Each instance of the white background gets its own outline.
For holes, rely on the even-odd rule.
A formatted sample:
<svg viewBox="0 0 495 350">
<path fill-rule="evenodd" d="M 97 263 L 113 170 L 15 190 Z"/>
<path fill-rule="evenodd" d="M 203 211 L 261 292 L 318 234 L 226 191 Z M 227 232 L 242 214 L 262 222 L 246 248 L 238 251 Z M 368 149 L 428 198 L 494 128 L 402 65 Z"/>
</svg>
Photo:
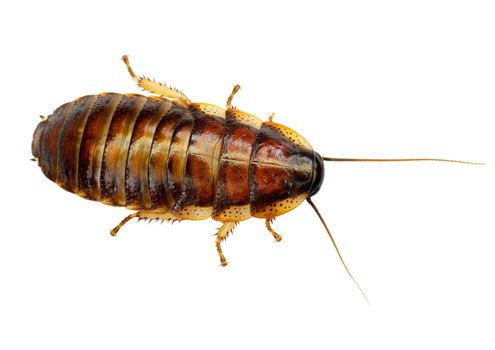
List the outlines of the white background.
<svg viewBox="0 0 495 350">
<path fill-rule="evenodd" d="M 4 2 L 0 5 L 1 65 L 1 107 L 0 349 L 301 349 L 431 349 L 448 348 L 493 349 L 495 345 L 495 276 L 494 179 L 495 13 L 492 1 L 401 1 L 195 2 L 181 1 L 58 2 Z M 212 221 L 159 224 L 129 223 L 116 239 L 107 234 L 129 211 L 85 200 L 64 191 L 45 178 L 35 163 L 30 162 L 30 142 L 40 114 L 48 115 L 59 105 L 83 95 L 107 91 L 138 92 L 119 57 L 128 53 L 136 71 L 177 86 L 193 100 L 223 105 L 234 83 L 242 84 L 234 104 L 264 119 L 273 111 L 277 120 L 302 133 L 322 155 L 338 157 L 393 157 L 432 156 L 488 162 L 485 167 L 440 163 L 366 164 L 327 163 L 325 184 L 314 200 L 330 227 L 349 266 L 370 297 L 369 308 L 341 266 L 321 224 L 307 204 L 278 219 L 274 226 L 284 237 L 277 245 L 258 219 L 242 223 L 223 246 L 231 265 L 219 268 L 213 235 L 218 224 Z"/>
</svg>

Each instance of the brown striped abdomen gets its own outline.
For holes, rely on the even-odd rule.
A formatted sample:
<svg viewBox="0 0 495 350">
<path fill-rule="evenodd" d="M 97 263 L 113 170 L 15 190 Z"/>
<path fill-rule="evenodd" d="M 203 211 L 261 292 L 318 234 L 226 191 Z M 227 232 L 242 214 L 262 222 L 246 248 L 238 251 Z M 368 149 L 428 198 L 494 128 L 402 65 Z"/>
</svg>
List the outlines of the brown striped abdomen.
<svg viewBox="0 0 495 350">
<path fill-rule="evenodd" d="M 187 109 L 166 99 L 131 94 L 127 95 L 111 93 L 86 96 L 61 106 L 45 121 L 41 122 L 35 132 L 32 147 L 34 156 L 38 158 L 43 172 L 47 177 L 69 191 L 89 199 L 101 201 L 108 204 L 140 209 L 165 208 L 170 207 L 166 194 L 167 189 L 163 187 L 165 169 L 167 164 L 166 157 L 177 122 L 186 114 Z M 158 153 L 161 157 L 161 161 L 155 157 Z M 157 188 L 162 194 L 156 195 Z"/>
<path fill-rule="evenodd" d="M 182 219 L 204 219 L 210 216 L 219 221 L 240 221 L 252 217 L 273 217 L 291 209 L 307 196 L 313 180 L 314 153 L 298 146 L 271 127 L 245 124 L 238 116 L 241 111 L 227 110 L 224 117 L 221 113 L 210 113 L 203 103 L 186 105 L 159 97 L 128 94 L 105 93 L 98 95 L 84 96 L 57 109 L 44 121 L 39 124 L 33 136 L 32 151 L 45 175 L 65 189 L 86 198 L 138 210 L 169 210 Z"/>
</svg>

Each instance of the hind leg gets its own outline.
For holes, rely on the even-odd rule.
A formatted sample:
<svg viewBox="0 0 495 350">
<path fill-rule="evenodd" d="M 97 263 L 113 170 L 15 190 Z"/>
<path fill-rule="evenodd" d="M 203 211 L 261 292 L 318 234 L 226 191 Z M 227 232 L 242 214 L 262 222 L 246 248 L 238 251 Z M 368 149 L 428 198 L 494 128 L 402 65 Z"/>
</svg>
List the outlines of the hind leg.
<svg viewBox="0 0 495 350">
<path fill-rule="evenodd" d="M 126 65 L 128 71 L 132 78 L 138 85 L 140 87 L 152 93 L 171 99 L 180 101 L 186 104 L 190 104 L 190 100 L 183 93 L 176 89 L 172 89 L 165 85 L 155 81 L 143 76 L 139 77 L 135 74 L 130 65 L 127 55 L 123 55 L 122 59 Z"/>
<path fill-rule="evenodd" d="M 126 223 L 134 218 L 138 218 L 138 220 L 153 220 L 170 221 L 181 220 L 171 213 L 167 211 L 140 211 L 131 214 L 126 217 L 114 228 L 110 232 L 111 236 L 116 236 L 118 232 Z"/>
</svg>

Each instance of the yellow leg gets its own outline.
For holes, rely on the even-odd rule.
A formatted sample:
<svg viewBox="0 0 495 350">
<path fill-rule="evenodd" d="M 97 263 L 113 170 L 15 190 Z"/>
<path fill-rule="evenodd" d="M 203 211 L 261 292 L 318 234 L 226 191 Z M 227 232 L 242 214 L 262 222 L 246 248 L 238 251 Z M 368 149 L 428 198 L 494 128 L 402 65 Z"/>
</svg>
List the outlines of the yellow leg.
<svg viewBox="0 0 495 350">
<path fill-rule="evenodd" d="M 234 96 L 240 89 L 240 85 L 236 84 L 233 89 L 230 95 L 227 100 L 226 105 L 226 109 L 228 109 L 232 108 L 232 100 Z"/>
<path fill-rule="evenodd" d="M 125 224 L 132 219 L 139 216 L 139 213 L 137 212 L 132 214 L 131 214 L 126 217 L 114 228 L 110 231 L 110 233 L 112 236 L 116 236 L 116 235 L 123 225 Z"/>
<path fill-rule="evenodd" d="M 218 254 L 220 258 L 221 266 L 226 266 L 228 263 L 223 254 L 221 247 L 221 241 L 224 241 L 234 228 L 236 226 L 237 222 L 224 222 L 222 226 L 219 229 L 216 235 L 216 241 L 215 241 Z"/>
<path fill-rule="evenodd" d="M 157 210 L 155 211 L 141 211 L 131 214 L 126 217 L 114 228 L 110 232 L 112 236 L 115 236 L 122 227 L 124 225 L 129 221 L 134 218 L 138 218 L 138 220 L 158 220 L 165 221 L 163 220 L 172 221 L 179 221 L 181 220 L 169 212 Z"/>
<path fill-rule="evenodd" d="M 272 229 L 271 224 L 271 222 L 275 219 L 266 219 L 265 223 L 266 227 L 271 234 L 272 234 L 276 241 L 276 242 L 280 242 L 282 238 L 282 236 L 280 235 Z"/>
<path fill-rule="evenodd" d="M 274 115 L 275 117 L 275 112 L 272 112 L 269 117 L 268 119 L 270 122 L 273 121 Z"/>
<path fill-rule="evenodd" d="M 123 55 L 122 59 L 126 65 L 128 71 L 132 78 L 138 85 L 140 87 L 150 92 L 170 99 L 179 100 L 185 104 L 189 104 L 190 100 L 181 92 L 175 89 L 170 88 L 165 85 L 155 81 L 143 76 L 140 77 L 136 76 L 130 65 L 127 55 Z"/>
</svg>

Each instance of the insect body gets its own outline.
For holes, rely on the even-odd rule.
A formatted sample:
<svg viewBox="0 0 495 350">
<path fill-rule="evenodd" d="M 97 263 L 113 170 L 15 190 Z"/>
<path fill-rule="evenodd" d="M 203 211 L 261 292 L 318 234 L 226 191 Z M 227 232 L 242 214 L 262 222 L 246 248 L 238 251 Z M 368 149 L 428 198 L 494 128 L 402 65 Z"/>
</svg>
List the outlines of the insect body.
<svg viewBox="0 0 495 350">
<path fill-rule="evenodd" d="M 147 79 L 136 77 L 124 57 L 133 78 L 143 87 L 161 96 L 107 93 L 82 97 L 59 107 L 36 127 L 31 149 L 45 175 L 64 189 L 89 199 L 116 206 L 123 206 L 138 211 L 128 216 L 111 232 L 114 236 L 125 222 L 133 218 L 167 220 L 202 220 L 210 217 L 223 223 L 217 234 L 217 247 L 222 266 L 228 264 L 221 251 L 220 243 L 233 229 L 236 223 L 253 217 L 265 219 L 267 228 L 278 242 L 281 238 L 270 226 L 270 220 L 293 209 L 320 189 L 323 178 L 323 158 L 311 148 L 307 141 L 293 130 L 270 120 L 265 122 L 252 115 L 231 107 L 231 99 L 240 87 L 235 87 L 225 109 L 205 103 L 192 103 L 181 93 Z"/>
<path fill-rule="evenodd" d="M 115 235 L 124 224 L 134 218 L 155 220 L 202 220 L 210 217 L 223 223 L 216 235 L 216 246 L 222 266 L 228 265 L 221 248 L 221 241 L 225 239 L 237 223 L 252 217 L 264 219 L 267 228 L 277 242 L 282 238 L 271 227 L 271 220 L 293 209 L 307 199 L 324 225 L 344 266 L 344 262 L 326 225 L 310 198 L 319 191 L 324 177 L 324 161 L 399 161 L 403 160 L 325 158 L 313 151 L 309 143 L 292 129 L 269 120 L 264 122 L 252 115 L 232 107 L 232 98 L 239 89 L 237 84 L 226 102 L 226 109 L 204 103 L 193 103 L 182 93 L 144 77 L 136 77 L 124 55 L 129 73 L 139 86 L 157 96 L 109 93 L 81 97 L 58 108 L 35 129 L 32 144 L 32 153 L 46 176 L 64 189 L 89 199 L 116 206 L 124 206 L 135 211 L 110 232 Z"/>
</svg>

